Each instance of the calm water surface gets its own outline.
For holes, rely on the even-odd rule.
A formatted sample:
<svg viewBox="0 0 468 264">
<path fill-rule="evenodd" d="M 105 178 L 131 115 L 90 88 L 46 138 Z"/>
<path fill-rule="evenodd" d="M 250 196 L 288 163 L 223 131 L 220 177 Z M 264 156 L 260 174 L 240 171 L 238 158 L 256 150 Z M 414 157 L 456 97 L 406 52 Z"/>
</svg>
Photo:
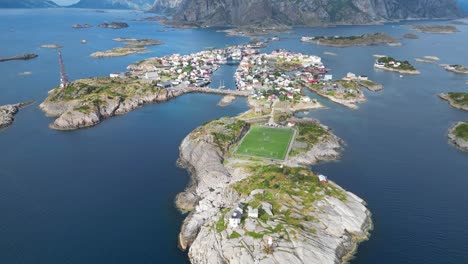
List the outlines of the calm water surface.
<svg viewBox="0 0 468 264">
<path fill-rule="evenodd" d="M 221 97 L 206 95 L 186 95 L 163 104 L 145 106 L 126 115 L 107 120 L 94 128 L 70 132 L 59 132 L 48 129 L 48 124 L 54 120 L 44 116 L 37 106 L 58 83 L 57 57 L 54 50 L 40 49 L 41 44 L 57 43 L 63 45 L 63 54 L 69 74 L 72 79 L 106 75 L 115 71 L 123 71 L 128 64 L 148 57 L 176 53 L 187 54 L 208 47 L 220 47 L 246 42 L 245 38 L 227 37 L 213 30 L 189 30 L 167 29 L 152 22 L 138 22 L 134 20 L 148 15 L 131 12 L 94 12 L 86 10 L 0 10 L 1 57 L 27 52 L 39 53 L 39 58 L 29 61 L 17 61 L 1 63 L 0 105 L 34 99 L 37 103 L 22 110 L 17 116 L 14 125 L 0 133 L 0 263 L 188 263 L 186 255 L 177 249 L 177 235 L 183 218 L 173 206 L 173 197 L 186 186 L 190 176 L 184 170 L 177 167 L 178 147 L 185 135 L 204 122 L 222 116 L 232 116 L 246 110 L 245 100 L 238 100 L 229 107 L 221 108 L 215 105 Z M 439 56 L 442 63 L 468 64 L 466 45 L 468 38 L 468 26 L 458 26 L 461 32 L 453 35 L 421 35 L 419 40 L 402 40 L 404 47 L 386 47 L 327 48 L 299 42 L 298 37 L 305 35 L 349 35 L 370 32 L 385 32 L 397 37 L 411 31 L 404 23 L 379 26 L 361 26 L 326 28 L 299 28 L 280 42 L 272 42 L 265 51 L 282 48 L 321 56 L 335 77 L 341 77 L 350 71 L 367 76 L 385 85 L 385 91 L 377 93 L 365 92 L 369 100 L 355 111 L 319 98 L 328 108 L 304 114 L 319 119 L 347 142 L 341 161 L 313 166 L 314 170 L 324 173 L 342 186 L 366 200 L 374 218 L 375 226 L 371 239 L 361 245 L 354 263 L 374 264 L 379 263 L 468 263 L 468 155 L 447 144 L 446 131 L 455 121 L 468 120 L 468 113 L 453 109 L 436 97 L 437 93 L 449 91 L 468 91 L 468 77 L 447 72 L 435 65 L 414 63 L 423 74 L 400 78 L 398 74 L 373 70 L 373 54 L 385 54 L 409 60 L 427 55 Z M 120 46 L 111 39 L 117 37 L 154 38 L 164 41 L 165 45 L 150 47 L 151 53 L 111 59 L 93 59 L 87 56 L 93 52 Z M 124 21 L 130 24 L 130 28 L 118 30 L 96 28 L 75 30 L 70 27 L 75 23 L 97 24 L 112 21 Z M 214 87 L 223 79 L 226 86 L 232 87 L 235 66 L 223 66 L 214 76 Z M 324 51 L 335 52 L 338 56 L 323 55 Z M 30 70 L 32 75 L 17 75 Z M 79 44 L 85 38 L 89 44 Z"/>
</svg>

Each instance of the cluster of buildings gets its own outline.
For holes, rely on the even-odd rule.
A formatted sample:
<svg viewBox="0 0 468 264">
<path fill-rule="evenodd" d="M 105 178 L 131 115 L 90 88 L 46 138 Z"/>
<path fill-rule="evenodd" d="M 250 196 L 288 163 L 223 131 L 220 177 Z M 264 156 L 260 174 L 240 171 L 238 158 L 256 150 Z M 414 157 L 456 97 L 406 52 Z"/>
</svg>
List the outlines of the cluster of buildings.
<svg viewBox="0 0 468 264">
<path fill-rule="evenodd" d="M 350 81 L 369 81 L 368 76 L 364 75 L 357 75 L 353 73 L 349 72 L 343 79 L 343 80 Z"/>
<path fill-rule="evenodd" d="M 233 46 L 222 49 L 211 49 L 192 54 L 186 55 L 175 54 L 167 56 L 155 58 L 151 58 L 131 65 L 127 67 L 128 73 L 114 73 L 110 74 L 110 78 L 122 78 L 130 76 L 139 78 L 150 83 L 155 83 L 159 86 L 164 88 L 181 85 L 201 87 L 208 85 L 211 81 L 211 74 L 218 69 L 222 64 L 226 64 L 230 60 L 239 61 L 245 56 L 251 56 L 259 53 L 258 48 L 265 44 L 262 42 L 253 42 L 243 45 Z"/>
<path fill-rule="evenodd" d="M 401 62 L 391 60 L 387 63 L 376 60 L 375 64 L 373 65 L 377 68 L 392 67 L 397 68 L 401 66 Z"/>
<path fill-rule="evenodd" d="M 234 76 L 238 90 L 268 90 L 270 89 L 279 90 L 283 89 L 289 92 L 299 92 L 294 87 L 294 83 L 298 77 L 307 76 L 311 78 L 314 72 L 325 74 L 326 70 L 321 61 L 321 58 L 316 56 L 304 55 L 300 53 L 295 53 L 283 50 L 277 50 L 269 54 L 260 54 L 249 56 L 244 56 Z M 291 68 L 291 71 L 286 70 Z"/>
</svg>

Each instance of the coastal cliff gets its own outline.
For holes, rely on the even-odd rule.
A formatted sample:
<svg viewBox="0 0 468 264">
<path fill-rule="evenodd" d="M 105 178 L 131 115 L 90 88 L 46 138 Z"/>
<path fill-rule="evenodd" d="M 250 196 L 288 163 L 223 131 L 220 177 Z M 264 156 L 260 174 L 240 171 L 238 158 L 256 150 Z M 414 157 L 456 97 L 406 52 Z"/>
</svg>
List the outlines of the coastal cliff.
<svg viewBox="0 0 468 264">
<path fill-rule="evenodd" d="M 166 101 L 181 94 L 182 92 L 160 89 L 151 84 L 147 84 L 141 81 L 132 79 L 122 80 L 123 83 L 107 78 L 94 78 L 90 79 L 84 79 L 73 82 L 66 87 L 58 87 L 51 91 L 48 97 L 44 102 L 40 104 L 40 108 L 49 116 L 58 118 L 49 127 L 59 130 L 71 130 L 93 126 L 99 124 L 102 120 L 117 115 L 121 115 L 131 111 L 145 104 Z"/>
<path fill-rule="evenodd" d="M 344 1 L 338 0 L 312 1 L 256 0 L 245 0 L 241 1 L 227 0 L 179 0 L 175 1 L 161 0 L 156 0 L 151 11 L 160 12 L 171 10 L 175 23 L 186 23 L 201 26 L 220 26 L 225 25 L 238 26 L 253 25 L 270 27 L 277 25 L 312 25 L 335 24 L 364 24 L 384 21 L 404 19 L 416 19 L 451 18 L 461 16 L 461 10 L 455 0 L 418 0 L 414 1 L 392 0 L 348 0 Z"/>
<path fill-rule="evenodd" d="M 179 237 L 180 247 L 188 250 L 191 263 L 341 263 L 351 257 L 360 241 L 367 239 L 369 231 L 372 227 L 370 212 L 366 209 L 364 201 L 353 194 L 344 190 L 332 182 L 320 183 L 315 175 L 302 165 L 314 163 L 319 160 L 337 158 L 340 140 L 328 131 L 318 138 L 316 144 L 311 145 L 302 153 L 290 158 L 282 165 L 267 160 L 241 159 L 232 155 L 230 151 L 249 129 L 250 125 L 234 118 L 222 118 L 199 127 L 185 138 L 181 144 L 179 163 L 191 172 L 192 178 L 190 186 L 176 198 L 176 204 L 183 212 L 190 211 L 183 223 Z M 257 206 L 261 209 L 258 218 L 243 217 L 242 227 L 234 228 L 227 224 L 230 216 L 229 211 L 240 204 Z M 319 126 L 315 121 L 303 120 L 304 124 Z M 265 246 L 266 240 L 271 238 L 271 246 Z M 273 182 L 279 183 L 282 187 L 279 191 Z M 275 199 L 281 199 L 281 204 Z"/>
</svg>

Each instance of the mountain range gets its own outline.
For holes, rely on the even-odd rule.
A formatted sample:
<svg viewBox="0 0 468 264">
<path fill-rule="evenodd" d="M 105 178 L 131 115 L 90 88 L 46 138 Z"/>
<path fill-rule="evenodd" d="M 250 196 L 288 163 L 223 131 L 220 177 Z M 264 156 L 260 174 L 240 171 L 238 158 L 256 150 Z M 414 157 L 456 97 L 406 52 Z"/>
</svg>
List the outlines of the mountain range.
<svg viewBox="0 0 468 264">
<path fill-rule="evenodd" d="M 58 6 L 55 2 L 48 0 L 0 0 L 0 8 L 41 8 L 58 7 Z"/>
<path fill-rule="evenodd" d="M 456 0 L 156 0 L 151 11 L 158 12 L 171 12 L 174 22 L 191 24 L 199 26 L 222 26 L 227 25 L 234 26 L 257 25 L 265 26 L 280 25 L 313 25 L 336 24 L 366 24 L 385 21 L 409 19 L 424 19 L 455 18 L 461 16 L 462 12 Z"/>
<path fill-rule="evenodd" d="M 147 10 L 151 8 L 154 4 L 154 0 L 81 0 L 81 1 L 69 7 L 84 8 L 107 9 L 132 9 Z"/>
</svg>

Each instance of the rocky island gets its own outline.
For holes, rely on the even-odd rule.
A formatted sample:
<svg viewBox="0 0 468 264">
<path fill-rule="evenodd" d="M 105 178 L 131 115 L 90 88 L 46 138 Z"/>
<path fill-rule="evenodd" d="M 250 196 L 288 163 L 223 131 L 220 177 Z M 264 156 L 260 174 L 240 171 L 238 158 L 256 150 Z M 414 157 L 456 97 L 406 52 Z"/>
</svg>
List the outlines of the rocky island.
<svg viewBox="0 0 468 264">
<path fill-rule="evenodd" d="M 0 106 L 0 129 L 10 126 L 14 121 L 14 117 L 22 107 L 24 107 L 32 103 L 33 102 L 27 102 L 23 103 L 13 104 Z"/>
<path fill-rule="evenodd" d="M 328 128 L 313 120 L 290 117 L 274 127 L 241 121 L 235 118 L 222 118 L 208 123 L 196 129 L 181 142 L 179 163 L 193 174 L 191 185 L 176 197 L 176 204 L 183 212 L 190 212 L 184 221 L 179 237 L 180 248 L 189 250 L 190 261 L 195 264 L 206 263 L 321 263 L 328 264 L 346 262 L 354 253 L 359 242 L 366 240 L 372 227 L 371 214 L 366 208 L 363 200 L 339 187 L 324 176 L 311 172 L 307 166 L 321 160 L 330 160 L 338 158 L 341 140 L 331 133 Z M 284 160 L 264 141 L 271 141 L 273 138 L 287 150 L 291 145 L 293 150 Z M 279 137 L 279 134 L 292 136 Z"/>
<path fill-rule="evenodd" d="M 99 52 L 92 53 L 90 56 L 95 58 L 114 57 L 128 56 L 128 55 L 148 52 L 147 46 L 161 45 L 163 44 L 161 41 L 149 39 L 122 38 L 117 38 L 113 40 L 117 42 L 122 42 L 125 44 L 124 47 L 120 47 L 114 48 L 110 50 Z"/>
<path fill-rule="evenodd" d="M 386 44 L 391 46 L 402 45 L 396 39 L 384 33 L 374 33 L 370 34 L 365 34 L 357 36 L 328 36 L 306 37 L 302 37 L 300 41 L 314 43 L 319 45 L 335 47 L 341 47 L 362 46 L 379 45 Z"/>
<path fill-rule="evenodd" d="M 112 22 L 110 23 L 103 23 L 98 25 L 98 27 L 104 28 L 119 29 L 126 28 L 130 26 L 127 23 L 123 22 Z"/>
<path fill-rule="evenodd" d="M 411 25 L 412 28 L 417 31 L 424 33 L 428 33 L 445 34 L 452 34 L 458 32 L 458 30 L 455 26 L 449 25 L 426 24 L 420 24 L 422 25 Z"/>
<path fill-rule="evenodd" d="M 398 72 L 404 74 L 420 74 L 420 72 L 412 65 L 407 61 L 400 61 L 388 56 L 385 56 L 378 58 L 374 64 L 374 68 L 381 69 L 389 71 L 393 71 Z"/>
<path fill-rule="evenodd" d="M 28 53 L 24 54 L 11 57 L 4 58 L 0 58 L 0 62 L 2 62 L 14 60 L 28 60 L 33 59 L 38 57 L 38 55 L 36 54 L 31 53 Z"/>
<path fill-rule="evenodd" d="M 459 122 L 456 124 L 450 130 L 449 128 L 448 136 L 450 140 L 451 143 L 461 150 L 464 151 L 468 152 L 468 122 Z"/>
<path fill-rule="evenodd" d="M 403 35 L 403 38 L 408 39 L 419 39 L 419 36 L 415 34 L 411 33 L 407 33 Z"/>
<path fill-rule="evenodd" d="M 90 28 L 93 26 L 89 24 L 73 24 L 72 27 L 73 28 L 77 29 Z"/>
<path fill-rule="evenodd" d="M 40 46 L 41 48 L 54 49 L 59 49 L 64 47 L 58 44 L 45 44 Z"/>
<path fill-rule="evenodd" d="M 444 94 L 445 93 L 439 94 L 440 98 L 447 101 L 452 107 L 463 110 L 468 111 L 468 93 L 460 92 L 451 92 Z"/>
<path fill-rule="evenodd" d="M 119 57 L 126 56 L 134 54 L 140 54 L 148 52 L 148 49 L 142 46 L 130 46 L 128 47 L 119 47 L 104 51 L 100 51 L 92 53 L 89 57 L 98 58 L 115 57 Z"/>
<path fill-rule="evenodd" d="M 445 70 L 456 73 L 463 74 L 468 74 L 468 67 L 466 67 L 462 65 L 457 64 L 454 64 L 450 65 L 441 65 Z"/>
</svg>

